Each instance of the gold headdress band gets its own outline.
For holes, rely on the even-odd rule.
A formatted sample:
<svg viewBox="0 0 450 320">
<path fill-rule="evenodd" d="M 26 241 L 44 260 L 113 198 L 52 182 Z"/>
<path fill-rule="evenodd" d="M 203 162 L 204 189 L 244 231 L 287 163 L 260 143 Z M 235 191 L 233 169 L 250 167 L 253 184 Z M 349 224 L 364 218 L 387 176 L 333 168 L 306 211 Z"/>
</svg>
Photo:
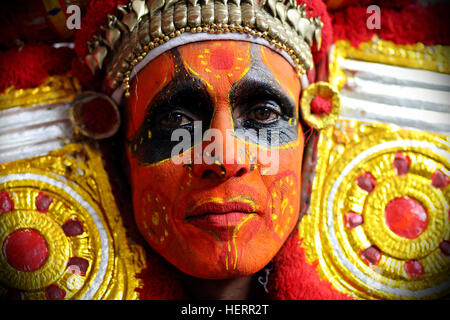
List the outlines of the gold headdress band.
<svg viewBox="0 0 450 320">
<path fill-rule="evenodd" d="M 319 17 L 306 18 L 305 5 L 297 5 L 295 0 L 262 0 L 261 5 L 254 0 L 194 0 L 156 0 L 152 1 L 138 0 L 132 0 L 126 5 L 118 6 L 121 18 L 109 14 L 107 25 L 101 27 L 104 32 L 103 36 L 95 35 L 93 42 L 88 42 L 89 53 L 85 58 L 86 62 L 93 73 L 102 69 L 106 70 L 105 85 L 110 89 L 117 89 L 122 83 L 125 96 L 129 95 L 129 82 L 132 69 L 153 49 L 184 33 L 206 33 L 213 34 L 236 33 L 245 34 L 266 40 L 271 44 L 284 51 L 291 57 L 298 74 L 302 75 L 314 65 L 310 48 L 315 40 L 320 51 L 323 24 Z"/>
</svg>

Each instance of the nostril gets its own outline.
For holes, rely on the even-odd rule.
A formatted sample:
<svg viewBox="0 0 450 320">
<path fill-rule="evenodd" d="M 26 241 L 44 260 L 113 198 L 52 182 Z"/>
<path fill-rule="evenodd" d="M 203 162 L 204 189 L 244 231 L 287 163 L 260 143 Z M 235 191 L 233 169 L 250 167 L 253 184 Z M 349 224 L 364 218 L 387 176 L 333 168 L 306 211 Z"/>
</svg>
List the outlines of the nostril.
<svg viewBox="0 0 450 320">
<path fill-rule="evenodd" d="M 237 177 L 240 177 L 244 175 L 247 171 L 245 168 L 242 168 L 238 170 L 236 174 Z"/>
<path fill-rule="evenodd" d="M 212 170 L 208 169 L 204 171 L 202 175 L 202 178 L 205 179 L 213 176 L 217 176 L 216 172 Z"/>
</svg>

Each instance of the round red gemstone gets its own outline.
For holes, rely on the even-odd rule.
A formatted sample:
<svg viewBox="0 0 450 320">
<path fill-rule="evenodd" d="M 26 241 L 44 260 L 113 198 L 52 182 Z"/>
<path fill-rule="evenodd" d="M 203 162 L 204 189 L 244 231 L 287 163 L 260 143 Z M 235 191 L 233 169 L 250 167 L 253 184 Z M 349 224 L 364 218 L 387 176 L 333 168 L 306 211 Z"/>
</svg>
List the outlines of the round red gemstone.
<svg viewBox="0 0 450 320">
<path fill-rule="evenodd" d="M 33 229 L 27 229 L 20 229 L 13 232 L 6 237 L 3 243 L 2 252 L 8 263 L 14 268 L 20 271 L 27 272 L 35 271 L 41 268 L 47 260 L 48 256 L 48 248 L 47 243 L 43 236 L 37 231 Z"/>
<path fill-rule="evenodd" d="M 62 228 L 66 236 L 70 237 L 79 235 L 83 233 L 84 232 L 83 227 L 80 221 L 76 219 L 73 219 L 66 222 L 62 225 Z"/>
<path fill-rule="evenodd" d="M 346 226 L 346 227 L 351 229 L 362 224 L 363 222 L 363 216 L 360 214 L 352 212 L 349 212 L 344 215 L 344 218 Z"/>
<path fill-rule="evenodd" d="M 46 300 L 63 300 L 66 294 L 65 291 L 58 287 L 58 286 L 54 284 L 49 286 L 45 289 Z"/>
<path fill-rule="evenodd" d="M 76 273 L 83 276 L 85 275 L 87 270 L 89 266 L 89 261 L 83 258 L 77 257 L 71 257 L 68 262 L 67 265 L 68 268 L 74 273 Z"/>
<path fill-rule="evenodd" d="M 332 109 L 332 105 L 331 102 L 320 96 L 317 96 L 312 100 L 311 105 L 311 112 L 316 115 L 321 116 L 325 114 L 330 114 Z"/>
<path fill-rule="evenodd" d="M 413 278 L 423 276 L 424 272 L 424 269 L 422 265 L 419 261 L 415 260 L 410 260 L 404 264 L 404 268 L 408 276 L 412 277 Z"/>
<path fill-rule="evenodd" d="M 14 210 L 14 203 L 10 196 L 8 192 L 4 191 L 1 191 L 0 194 L 0 213 L 5 213 Z"/>
<path fill-rule="evenodd" d="M 375 246 L 371 246 L 361 251 L 360 255 L 363 260 L 370 265 L 377 265 L 379 262 L 381 258 L 381 254 L 380 250 L 376 247 Z"/>
<path fill-rule="evenodd" d="M 448 241 L 442 241 L 439 245 L 439 247 L 441 252 L 444 256 L 449 257 L 450 255 L 450 242 Z"/>
<path fill-rule="evenodd" d="M 357 177 L 356 182 L 359 187 L 368 192 L 372 192 L 376 185 L 376 181 L 372 174 L 368 172 L 366 172 Z"/>
<path fill-rule="evenodd" d="M 400 197 L 392 200 L 388 203 L 385 209 L 385 219 L 388 226 L 393 232 L 402 237 L 410 239 L 414 239 L 424 232 L 428 224 L 428 218 L 426 210 L 424 209 L 422 205 L 412 198 L 408 197 Z"/>
<path fill-rule="evenodd" d="M 40 192 L 36 198 L 35 202 L 36 208 L 39 211 L 45 213 L 47 213 L 50 205 L 53 201 L 52 197 L 42 192 Z"/>
<path fill-rule="evenodd" d="M 409 171 L 411 161 L 409 157 L 399 152 L 397 152 L 394 160 L 393 165 L 395 169 L 397 175 L 401 176 L 407 174 Z"/>
<path fill-rule="evenodd" d="M 86 129 L 91 132 L 99 134 L 108 133 L 114 126 L 118 120 L 116 111 L 113 105 L 107 100 L 100 97 L 96 97 L 89 100 L 82 105 L 81 113 L 82 121 Z"/>
<path fill-rule="evenodd" d="M 436 188 L 443 188 L 450 184 L 450 178 L 445 175 L 441 170 L 437 169 L 432 175 L 432 185 Z"/>
</svg>

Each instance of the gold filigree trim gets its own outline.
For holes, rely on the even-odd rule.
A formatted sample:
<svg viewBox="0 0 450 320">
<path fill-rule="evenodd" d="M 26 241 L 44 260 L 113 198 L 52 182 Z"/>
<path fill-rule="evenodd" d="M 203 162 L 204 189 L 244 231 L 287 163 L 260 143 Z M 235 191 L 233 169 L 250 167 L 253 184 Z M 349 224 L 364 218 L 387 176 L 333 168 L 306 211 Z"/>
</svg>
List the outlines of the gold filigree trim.
<svg viewBox="0 0 450 320">
<path fill-rule="evenodd" d="M 348 40 L 340 40 L 336 42 L 332 54 L 332 60 L 330 64 L 330 80 L 333 85 L 341 91 L 346 81 L 344 73 L 340 67 L 340 59 L 352 59 L 398 66 L 450 74 L 450 46 L 437 45 L 427 46 L 421 43 L 406 45 L 400 45 L 375 37 L 370 41 L 361 43 L 359 48 L 352 46 Z"/>
<path fill-rule="evenodd" d="M 0 110 L 3 110 L 15 107 L 26 107 L 38 104 L 48 104 L 72 100 L 81 89 L 81 87 L 77 79 L 71 75 L 65 75 L 61 76 L 50 76 L 46 78 L 42 85 L 35 88 L 20 89 L 16 89 L 12 86 L 6 89 L 4 93 L 0 95 Z"/>
</svg>

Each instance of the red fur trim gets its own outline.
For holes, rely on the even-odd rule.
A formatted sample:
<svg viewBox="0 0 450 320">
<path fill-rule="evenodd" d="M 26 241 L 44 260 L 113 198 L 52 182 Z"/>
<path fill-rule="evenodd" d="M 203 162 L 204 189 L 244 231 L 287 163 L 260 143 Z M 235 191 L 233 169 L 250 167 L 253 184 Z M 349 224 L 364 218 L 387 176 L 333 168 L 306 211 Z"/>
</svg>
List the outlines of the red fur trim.
<svg viewBox="0 0 450 320">
<path fill-rule="evenodd" d="M 89 4 L 86 13 L 81 22 L 82 28 L 77 31 L 75 38 L 75 51 L 81 58 L 88 54 L 87 41 L 92 41 L 94 35 L 100 33 L 100 26 L 106 25 L 108 20 L 107 16 L 108 14 L 117 15 L 118 11 L 116 6 L 126 4 L 130 1 L 128 0 L 92 0 Z"/>
<path fill-rule="evenodd" d="M 75 76 L 85 88 L 96 91 L 100 91 L 101 84 L 102 82 L 102 78 L 100 73 L 93 75 L 88 67 L 85 63 L 80 57 L 76 57 L 76 58 L 72 60 L 72 72 Z"/>
<path fill-rule="evenodd" d="M 394 0 L 396 1 L 388 0 L 377 0 L 379 1 L 373 0 L 325 0 L 328 10 L 331 11 L 354 5 L 358 5 L 367 7 L 367 6 L 376 4 L 381 6 L 384 8 L 402 8 L 408 5 L 420 4 L 420 0 Z"/>
<path fill-rule="evenodd" d="M 401 7 L 398 5 L 386 5 L 382 2 L 380 3 L 381 13 L 381 29 L 368 30 L 366 23 L 367 19 L 370 15 L 366 11 L 368 6 L 352 6 L 336 12 L 332 14 L 334 33 L 334 41 L 341 39 L 346 39 L 350 41 L 353 46 L 358 47 L 361 42 L 369 41 L 376 34 L 382 39 L 392 41 L 398 44 L 412 44 L 420 42 L 426 45 L 433 45 L 437 44 L 446 45 L 450 45 L 450 35 L 448 31 L 450 27 L 450 21 L 447 16 L 450 9 L 450 4 L 446 3 L 432 5 L 425 7 L 418 5 L 410 5 Z M 412 2 L 406 0 L 401 3 L 408 3 Z"/>
<path fill-rule="evenodd" d="M 74 56 L 73 51 L 66 47 L 56 48 L 43 44 L 31 44 L 18 48 L 14 48 L 6 51 L 0 52 L 0 74 L 2 75 L 0 79 L 0 93 L 4 92 L 8 87 L 13 86 L 17 89 L 24 88 L 32 88 L 38 86 L 50 75 L 55 75 L 64 74 L 70 70 L 71 64 L 71 60 Z"/>
<path fill-rule="evenodd" d="M 268 284 L 269 298 L 283 300 L 351 300 L 352 298 L 335 290 L 329 282 L 320 279 L 316 270 L 317 264 L 317 260 L 313 265 L 307 264 L 304 249 L 299 244 L 295 232 L 286 243 L 282 249 L 273 260 L 274 266 L 269 278 Z"/>
<path fill-rule="evenodd" d="M 135 289 L 139 294 L 139 300 L 178 300 L 185 299 L 183 287 L 177 275 L 180 272 L 158 255 L 150 251 L 147 261 L 147 268 L 142 271 L 142 272 L 136 276 L 141 279 L 143 284 L 142 288 Z"/>
</svg>

